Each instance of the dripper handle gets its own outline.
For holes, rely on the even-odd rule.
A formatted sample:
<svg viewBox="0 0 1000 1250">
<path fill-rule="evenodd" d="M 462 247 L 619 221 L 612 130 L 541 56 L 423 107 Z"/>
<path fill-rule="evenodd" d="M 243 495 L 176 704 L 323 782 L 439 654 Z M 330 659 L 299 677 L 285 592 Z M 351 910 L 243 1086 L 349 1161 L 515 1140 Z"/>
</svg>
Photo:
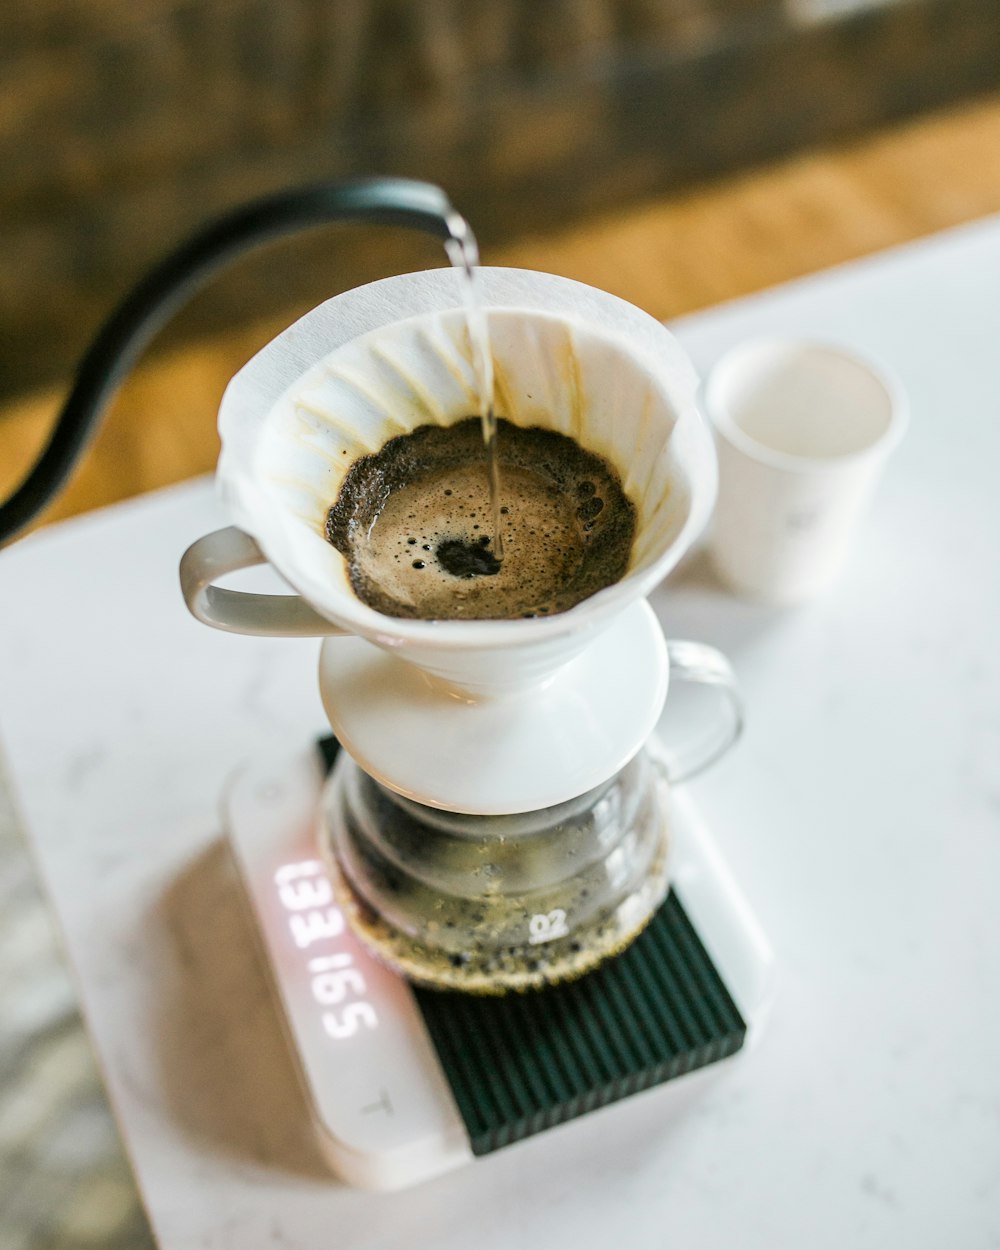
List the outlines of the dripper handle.
<svg viewBox="0 0 1000 1250">
<path fill-rule="evenodd" d="M 317 613 L 304 599 L 294 595 L 273 595 L 229 590 L 213 584 L 226 574 L 268 562 L 266 556 L 252 537 L 236 527 L 227 527 L 204 536 L 187 549 L 180 563 L 180 577 L 182 593 L 189 610 L 202 623 L 225 631 L 258 636 L 307 637 L 342 635 L 348 632 Z"/>
<path fill-rule="evenodd" d="M 667 648 L 671 686 L 676 681 L 714 687 L 722 697 L 722 714 L 706 733 L 682 744 L 666 743 L 671 761 L 666 770 L 668 779 L 673 784 L 687 781 L 700 774 L 720 759 L 740 739 L 744 726 L 744 705 L 734 673 L 726 657 L 715 648 L 698 642 L 667 640 Z"/>
</svg>

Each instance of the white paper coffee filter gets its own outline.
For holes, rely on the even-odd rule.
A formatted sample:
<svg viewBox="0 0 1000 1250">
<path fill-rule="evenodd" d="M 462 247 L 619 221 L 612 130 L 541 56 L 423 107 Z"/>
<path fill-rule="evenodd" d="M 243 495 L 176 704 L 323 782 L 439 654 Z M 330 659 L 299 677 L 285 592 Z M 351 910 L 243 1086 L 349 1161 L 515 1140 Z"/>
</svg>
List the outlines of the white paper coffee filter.
<svg viewBox="0 0 1000 1250">
<path fill-rule="evenodd" d="M 345 560 L 325 539 L 325 518 L 353 461 L 423 424 L 450 425 L 479 411 L 465 311 L 455 306 L 458 275 L 434 270 L 373 284 L 327 302 L 269 345 L 233 380 L 219 415 L 223 446 L 217 477 L 234 522 L 253 535 L 280 572 L 321 611 L 342 620 L 346 593 L 352 600 L 351 616 L 372 613 L 350 595 Z M 696 377 L 685 355 L 663 326 L 623 301 L 567 280 L 520 271 L 484 270 L 483 275 L 494 364 L 496 413 L 520 426 L 540 425 L 568 435 L 614 464 L 638 513 L 637 536 L 627 577 L 601 595 L 636 594 L 635 578 L 644 582 L 643 594 L 672 568 L 707 519 L 715 493 L 715 461 L 711 440 L 695 405 Z M 385 323 L 380 319 L 394 308 L 417 314 Z M 344 340 L 337 304 L 348 327 L 363 331 Z M 325 339 L 334 346 L 305 363 Z"/>
</svg>

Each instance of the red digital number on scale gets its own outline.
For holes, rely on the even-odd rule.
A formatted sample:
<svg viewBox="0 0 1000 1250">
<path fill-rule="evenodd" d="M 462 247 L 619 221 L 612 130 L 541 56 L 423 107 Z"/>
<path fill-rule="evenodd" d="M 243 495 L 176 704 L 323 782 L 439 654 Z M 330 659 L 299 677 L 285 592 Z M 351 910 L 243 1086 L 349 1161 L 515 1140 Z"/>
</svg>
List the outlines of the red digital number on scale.
<svg viewBox="0 0 1000 1250">
<path fill-rule="evenodd" d="M 333 903 L 333 891 L 321 861 L 308 860 L 282 866 L 274 875 L 279 897 L 287 916 L 290 934 L 298 950 L 307 951 L 318 943 L 334 941 L 343 935 L 346 927 L 342 912 Z M 336 1041 L 352 1037 L 361 1028 L 374 1029 L 378 1022 L 374 1006 L 362 997 L 366 991 L 365 978 L 348 950 L 314 954 L 307 963 L 313 999 L 323 1008 L 322 1021 L 326 1033 Z"/>
</svg>

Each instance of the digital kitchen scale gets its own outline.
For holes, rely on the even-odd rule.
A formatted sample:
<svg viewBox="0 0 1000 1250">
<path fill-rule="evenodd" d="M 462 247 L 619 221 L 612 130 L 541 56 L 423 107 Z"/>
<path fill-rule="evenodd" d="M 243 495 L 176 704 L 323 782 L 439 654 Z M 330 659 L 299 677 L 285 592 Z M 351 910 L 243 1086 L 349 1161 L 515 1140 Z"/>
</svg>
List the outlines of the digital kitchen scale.
<svg viewBox="0 0 1000 1250">
<path fill-rule="evenodd" d="M 325 1155 L 341 1180 L 364 1188 L 396 1189 L 430 1178 L 502 1147 L 733 1055 L 758 1033 L 768 1001 L 773 953 L 687 794 L 671 790 L 672 890 L 648 926 L 627 950 L 582 978 L 544 990 L 489 998 L 416 988 L 377 962 L 348 928 L 338 907 L 317 842 L 321 789 L 339 748 L 331 737 L 281 761 L 271 759 L 246 767 L 236 778 L 226 799 L 227 828 L 287 1035 Z"/>
</svg>

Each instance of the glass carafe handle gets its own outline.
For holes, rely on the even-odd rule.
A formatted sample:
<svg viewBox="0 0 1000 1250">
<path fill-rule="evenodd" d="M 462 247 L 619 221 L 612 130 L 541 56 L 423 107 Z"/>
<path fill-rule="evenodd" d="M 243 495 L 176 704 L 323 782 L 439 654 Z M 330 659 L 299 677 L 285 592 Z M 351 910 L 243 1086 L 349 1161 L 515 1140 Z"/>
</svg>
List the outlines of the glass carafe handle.
<svg viewBox="0 0 1000 1250">
<path fill-rule="evenodd" d="M 721 758 L 740 738 L 744 725 L 744 711 L 742 698 L 731 666 L 723 654 L 711 646 L 693 641 L 667 641 L 670 672 L 670 687 L 677 681 L 711 687 L 717 692 L 722 706 L 721 711 L 708 730 L 682 742 L 665 741 L 669 759 L 667 774 L 670 782 L 679 783 L 697 776 Z M 671 695 L 668 690 L 668 708 Z"/>
</svg>

